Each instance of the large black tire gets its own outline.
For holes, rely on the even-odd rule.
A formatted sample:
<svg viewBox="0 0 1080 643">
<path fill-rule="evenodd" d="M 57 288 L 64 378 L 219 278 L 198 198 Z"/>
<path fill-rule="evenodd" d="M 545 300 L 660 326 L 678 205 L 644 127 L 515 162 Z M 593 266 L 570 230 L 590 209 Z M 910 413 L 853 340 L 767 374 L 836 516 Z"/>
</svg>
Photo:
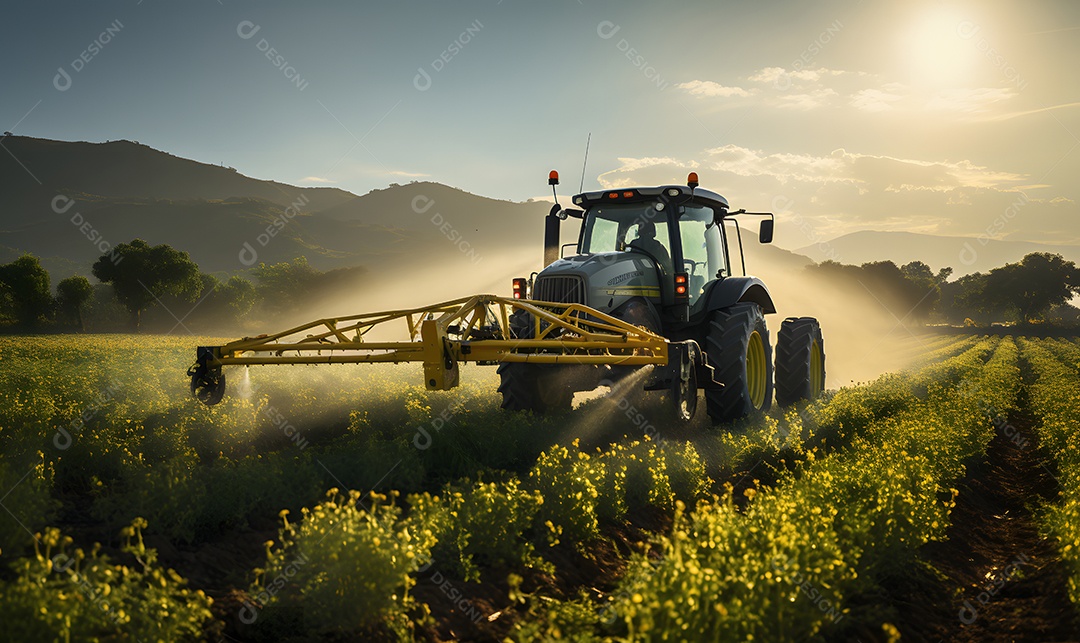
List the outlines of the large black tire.
<svg viewBox="0 0 1080 643">
<path fill-rule="evenodd" d="M 559 366 L 535 364 L 502 362 L 498 367 L 497 371 L 500 377 L 499 391 L 503 397 L 502 408 L 513 411 L 530 411 L 540 414 L 571 410 L 573 393 L 564 379 L 560 378 L 561 370 Z M 510 317 L 510 327 L 512 336 L 516 339 L 531 339 L 535 334 L 534 322 L 531 315 L 522 310 L 516 310 Z"/>
<path fill-rule="evenodd" d="M 497 371 L 500 377 L 499 391 L 503 397 L 502 408 L 513 411 L 530 411 L 541 414 L 570 411 L 574 392 L 560 376 L 560 366 L 504 362 L 499 365 Z"/>
<path fill-rule="evenodd" d="M 705 349 L 708 360 L 714 369 L 716 379 L 725 385 L 722 389 L 706 389 L 707 412 L 714 423 L 731 421 L 753 414 L 766 411 L 770 408 L 773 390 L 772 353 L 765 318 L 760 306 L 752 303 L 740 303 L 713 313 L 708 323 L 705 341 Z M 758 366 L 752 382 L 748 375 L 748 354 L 752 348 L 757 351 L 754 362 Z M 754 339 L 755 333 L 760 342 L 760 348 Z M 764 382 L 760 377 L 764 370 Z M 759 362 L 763 356 L 764 364 Z"/>
<path fill-rule="evenodd" d="M 775 391 L 777 404 L 784 406 L 791 405 L 803 400 L 813 400 L 820 396 L 824 390 L 825 376 L 825 359 L 824 344 L 820 325 L 816 319 L 807 317 L 785 319 L 778 333 L 775 367 Z"/>
</svg>

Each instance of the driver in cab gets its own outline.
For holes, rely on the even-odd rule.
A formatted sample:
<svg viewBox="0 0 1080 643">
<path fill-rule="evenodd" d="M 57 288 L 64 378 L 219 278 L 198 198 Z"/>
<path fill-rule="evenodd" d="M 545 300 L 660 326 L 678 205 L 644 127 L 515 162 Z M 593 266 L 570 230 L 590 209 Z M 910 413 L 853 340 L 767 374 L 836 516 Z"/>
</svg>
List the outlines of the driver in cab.
<svg viewBox="0 0 1080 643">
<path fill-rule="evenodd" d="M 650 221 L 643 221 L 638 225 L 636 238 L 629 242 L 628 246 L 642 251 L 657 261 L 666 275 L 672 274 L 672 262 L 669 253 L 663 244 L 656 239 L 656 231 L 655 224 Z"/>
</svg>

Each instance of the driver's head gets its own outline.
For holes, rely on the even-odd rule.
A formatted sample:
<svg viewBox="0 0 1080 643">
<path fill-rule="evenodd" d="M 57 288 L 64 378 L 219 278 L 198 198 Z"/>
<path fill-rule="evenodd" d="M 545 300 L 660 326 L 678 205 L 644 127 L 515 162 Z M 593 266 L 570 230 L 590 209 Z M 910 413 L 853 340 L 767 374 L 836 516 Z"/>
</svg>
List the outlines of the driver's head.
<svg viewBox="0 0 1080 643">
<path fill-rule="evenodd" d="M 645 239 L 654 239 L 656 235 L 655 223 L 649 221 L 644 221 L 639 224 L 637 232 L 638 238 Z"/>
</svg>

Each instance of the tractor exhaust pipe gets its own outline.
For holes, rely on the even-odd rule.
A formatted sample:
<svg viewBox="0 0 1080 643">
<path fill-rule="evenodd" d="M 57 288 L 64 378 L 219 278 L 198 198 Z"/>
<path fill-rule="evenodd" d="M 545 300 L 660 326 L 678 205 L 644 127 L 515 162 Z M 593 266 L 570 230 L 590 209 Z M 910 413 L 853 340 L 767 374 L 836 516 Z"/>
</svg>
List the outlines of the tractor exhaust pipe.
<svg viewBox="0 0 1080 643">
<path fill-rule="evenodd" d="M 560 228 L 561 219 L 558 215 L 562 209 L 559 203 L 556 187 L 559 183 L 559 176 L 557 171 L 553 170 L 549 174 L 549 185 L 551 186 L 555 203 L 545 218 L 544 249 L 543 267 L 546 267 L 558 259 L 561 239 Z"/>
<path fill-rule="evenodd" d="M 544 253 L 543 266 L 546 267 L 552 263 L 559 259 L 560 249 L 560 240 L 561 220 L 556 214 L 561 210 L 561 206 L 555 205 L 545 219 Z"/>
</svg>

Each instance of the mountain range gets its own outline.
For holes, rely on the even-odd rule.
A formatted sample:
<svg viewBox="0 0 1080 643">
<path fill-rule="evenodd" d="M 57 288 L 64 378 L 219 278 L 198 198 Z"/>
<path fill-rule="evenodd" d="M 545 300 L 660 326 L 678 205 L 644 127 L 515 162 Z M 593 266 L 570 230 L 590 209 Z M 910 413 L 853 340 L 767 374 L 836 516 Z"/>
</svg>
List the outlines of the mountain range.
<svg viewBox="0 0 1080 643">
<path fill-rule="evenodd" d="M 205 272 L 238 273 L 259 262 L 274 263 L 305 255 L 313 266 L 324 269 L 360 264 L 377 269 L 418 260 L 433 261 L 496 254 L 507 242 L 532 245 L 539 259 L 544 216 L 551 204 L 501 201 L 477 196 L 441 184 L 420 182 L 373 191 L 361 197 L 337 188 L 299 187 L 244 176 L 230 168 L 183 159 L 128 140 L 99 143 L 69 142 L 9 136 L 0 141 L 8 153 L 0 153 L 0 262 L 6 262 L 26 251 L 39 256 L 56 279 L 72 274 L 89 274 L 90 265 L 114 245 L 140 237 L 153 244 L 166 243 L 188 252 Z"/>
<path fill-rule="evenodd" d="M 416 182 L 375 190 L 361 196 L 336 188 L 300 187 L 243 176 L 232 168 L 180 158 L 131 141 L 69 142 L 7 135 L 0 142 L 8 154 L 0 154 L 0 262 L 7 262 L 27 251 L 39 256 L 55 281 L 72 274 L 89 275 L 93 261 L 116 245 L 139 237 L 153 244 L 166 243 L 189 253 L 205 272 L 237 274 L 259 263 L 285 262 L 301 255 L 319 269 L 364 265 L 374 276 L 419 270 L 444 277 L 456 271 L 494 276 L 492 264 L 513 258 L 504 279 L 538 267 L 542 254 L 543 218 L 552 204 L 542 201 L 515 202 L 490 199 L 434 182 Z M 770 246 L 747 243 L 748 263 L 798 268 L 810 260 Z M 565 242 L 575 235 L 566 225 Z"/>
<path fill-rule="evenodd" d="M 551 205 L 545 201 L 512 202 L 488 198 L 430 181 L 393 185 L 360 196 L 332 187 L 301 187 L 244 176 L 232 168 L 181 158 L 132 141 L 71 142 L 7 135 L 0 144 L 0 230 L 0 264 L 28 251 L 40 257 L 55 281 L 72 274 L 89 275 L 92 263 L 114 245 L 140 237 L 153 244 L 166 243 L 188 252 L 206 273 L 238 274 L 261 262 L 272 263 L 304 256 L 319 269 L 363 265 L 375 276 L 414 271 L 445 277 L 460 272 L 507 279 L 540 266 L 544 217 Z M 917 258 L 936 268 L 952 266 L 958 275 L 992 268 L 1036 250 L 1055 252 L 1080 261 L 1080 247 L 938 236 L 908 233 L 864 231 L 793 251 L 759 243 L 750 231 L 744 234 L 748 270 L 763 277 L 788 275 L 813 261 L 828 259 L 854 264 L 888 259 L 902 264 Z M 573 240 L 573 231 L 567 229 L 563 241 Z"/>
</svg>

